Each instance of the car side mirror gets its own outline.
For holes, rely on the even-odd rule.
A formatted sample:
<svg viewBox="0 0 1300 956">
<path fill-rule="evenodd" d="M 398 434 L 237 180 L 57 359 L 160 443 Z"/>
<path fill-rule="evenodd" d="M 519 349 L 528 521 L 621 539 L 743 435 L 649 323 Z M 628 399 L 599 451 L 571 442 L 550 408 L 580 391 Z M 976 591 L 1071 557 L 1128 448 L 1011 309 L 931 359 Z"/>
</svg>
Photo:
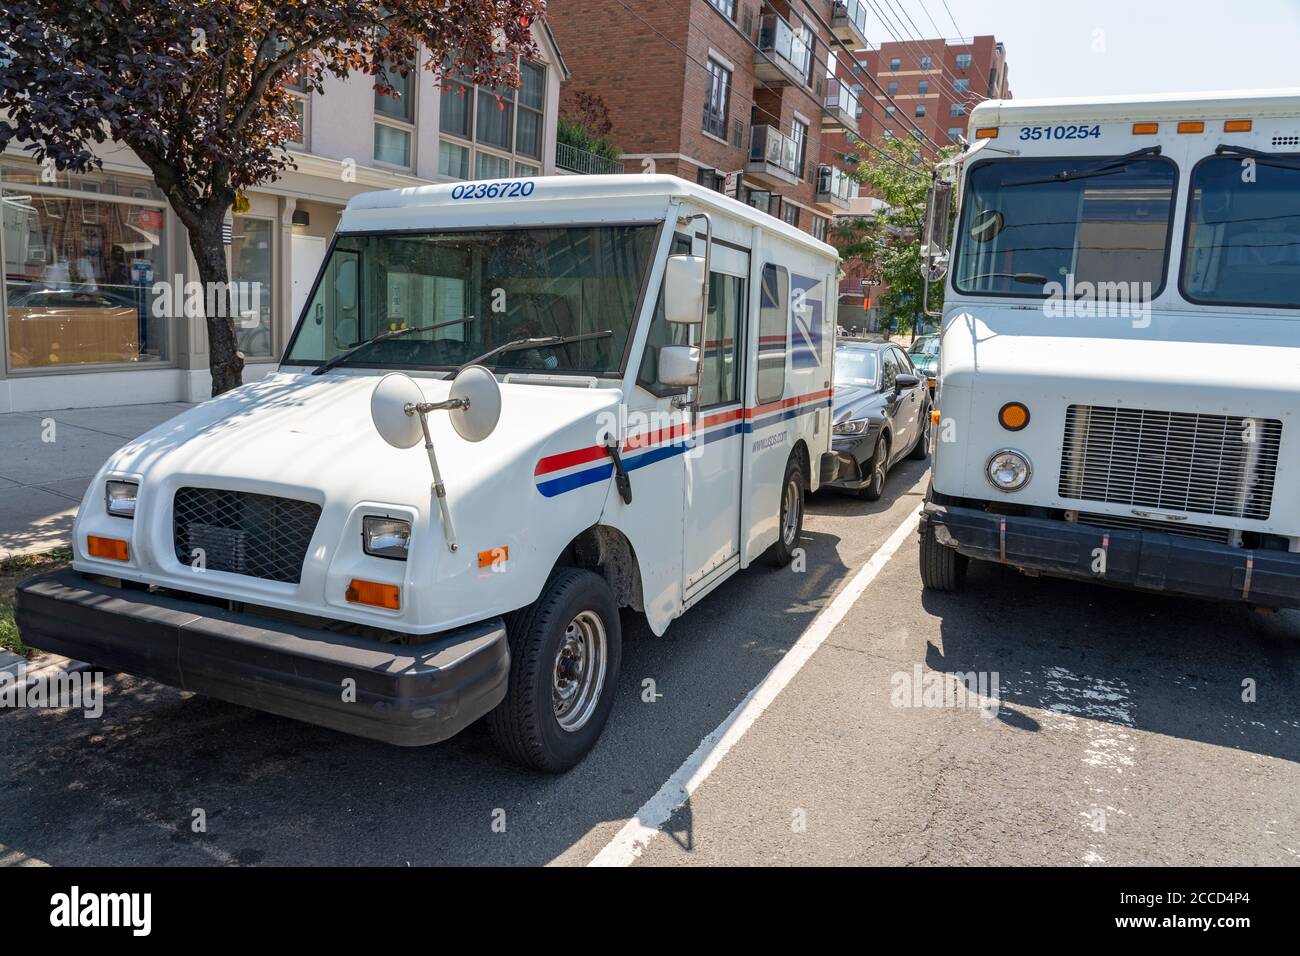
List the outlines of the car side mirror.
<svg viewBox="0 0 1300 956">
<path fill-rule="evenodd" d="M 659 349 L 657 373 L 659 383 L 670 386 L 696 386 L 699 362 L 699 348 L 687 346 L 664 346 Z"/>
<path fill-rule="evenodd" d="M 894 388 L 895 392 L 915 387 L 919 385 L 920 379 L 916 375 L 908 373 L 900 373 L 895 377 Z"/>
<path fill-rule="evenodd" d="M 697 325 L 703 322 L 705 282 L 705 258 L 689 255 L 673 255 L 667 259 L 663 281 L 664 316 L 667 322 L 676 324 Z"/>
</svg>

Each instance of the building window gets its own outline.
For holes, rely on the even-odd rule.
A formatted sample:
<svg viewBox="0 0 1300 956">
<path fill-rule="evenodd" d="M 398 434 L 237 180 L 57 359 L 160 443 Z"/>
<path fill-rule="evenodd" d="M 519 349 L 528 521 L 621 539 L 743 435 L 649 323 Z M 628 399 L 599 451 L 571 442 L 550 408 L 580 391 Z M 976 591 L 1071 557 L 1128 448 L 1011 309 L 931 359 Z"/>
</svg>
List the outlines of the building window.
<svg viewBox="0 0 1300 956">
<path fill-rule="evenodd" d="M 275 288 L 272 275 L 274 222 L 270 219 L 238 215 L 233 217 L 231 256 L 231 281 L 236 283 L 237 311 L 235 326 L 239 349 L 249 358 L 271 358 L 275 353 L 273 346 L 274 327 L 272 319 Z"/>
<path fill-rule="evenodd" d="M 794 120 L 792 124 L 792 139 L 794 143 L 797 175 L 802 178 L 806 156 L 808 125 L 798 120 Z"/>
<path fill-rule="evenodd" d="M 822 241 L 826 240 L 828 220 L 823 217 L 814 217 L 812 224 L 812 235 L 816 238 Z"/>
<path fill-rule="evenodd" d="M 972 61 L 972 56 L 969 54 L 960 54 L 956 56 L 956 67 L 961 70 L 969 69 Z"/>
<path fill-rule="evenodd" d="M 528 175 L 539 175 L 544 145 L 544 125 L 547 79 L 546 65 L 527 61 L 520 65 L 520 89 L 476 87 L 461 73 L 449 70 L 443 76 L 440 109 L 439 175 L 456 178 L 510 178 L 512 165 L 511 157 L 498 154 L 510 152 L 524 162 L 514 162 L 514 168 L 533 170 Z"/>
<path fill-rule="evenodd" d="M 918 92 L 920 95 L 924 95 L 928 93 L 929 85 L 929 81 L 924 79 L 919 81 L 918 86 Z"/>
<path fill-rule="evenodd" d="M 890 105 L 885 108 L 887 115 L 892 116 L 896 115 L 897 107 L 893 105 Z"/>
<path fill-rule="evenodd" d="M 890 71 L 895 72 L 899 71 L 901 67 L 901 58 L 891 58 L 889 66 Z"/>
<path fill-rule="evenodd" d="M 707 168 L 700 168 L 697 173 L 697 183 L 709 189 L 720 192 L 724 191 L 725 181 L 725 175 L 716 170 Z"/>
<path fill-rule="evenodd" d="M 926 108 L 925 104 L 918 103 L 915 108 L 914 114 L 917 118 L 926 116 Z"/>
<path fill-rule="evenodd" d="M 376 88 L 374 100 L 375 125 L 374 130 L 374 160 L 384 164 L 409 169 L 412 165 L 411 147 L 413 139 L 415 116 L 416 69 L 412 66 L 404 77 L 398 74 L 394 67 L 389 67 L 388 80 L 397 95 L 386 95 Z"/>
<path fill-rule="evenodd" d="M 953 85 L 956 92 L 964 94 L 968 92 L 970 83 L 969 78 L 959 78 L 954 80 Z"/>
<path fill-rule="evenodd" d="M 963 134 L 962 128 L 959 127 L 955 128 L 949 128 L 947 131 L 948 141 L 954 143 L 958 142 L 958 138 Z"/>
<path fill-rule="evenodd" d="M 107 173 L 59 174 L 50 183 L 35 165 L 0 163 L 0 220 L 3 230 L 3 272 L 8 364 L 10 371 L 118 363 L 139 366 L 162 363 L 169 358 L 169 324 L 177 309 L 176 292 L 159 303 L 152 289 L 154 281 L 170 281 L 165 252 L 167 245 L 165 205 L 157 188 L 147 180 Z"/>
<path fill-rule="evenodd" d="M 714 136 L 725 139 L 727 134 L 729 97 L 731 81 L 731 72 L 716 60 L 709 58 L 706 64 L 709 80 L 703 115 L 703 130 Z"/>
<path fill-rule="evenodd" d="M 966 107 L 964 103 L 952 103 L 950 106 L 950 116 L 960 116 L 965 115 Z"/>
<path fill-rule="evenodd" d="M 921 57 L 920 65 L 922 70 L 927 70 L 931 69 L 932 59 L 929 55 Z"/>
<path fill-rule="evenodd" d="M 885 140 L 893 139 L 894 135 L 891 130 L 887 129 L 883 131 L 883 136 Z"/>
<path fill-rule="evenodd" d="M 799 207 L 786 201 L 782 206 L 780 218 L 788 224 L 797 228 L 799 224 Z"/>
<path fill-rule="evenodd" d="M 769 214 L 772 214 L 773 201 L 776 197 L 770 191 L 754 189 L 750 188 L 747 193 L 745 202 L 754 208 Z"/>
<path fill-rule="evenodd" d="M 534 177 L 541 174 L 541 168 L 537 165 L 515 162 L 515 177 Z"/>
<path fill-rule="evenodd" d="M 735 18 L 736 0 L 710 0 L 711 4 L 728 18 L 734 20 Z"/>
<path fill-rule="evenodd" d="M 898 81 L 890 81 L 887 85 L 887 95 L 892 97 L 898 93 Z"/>
</svg>

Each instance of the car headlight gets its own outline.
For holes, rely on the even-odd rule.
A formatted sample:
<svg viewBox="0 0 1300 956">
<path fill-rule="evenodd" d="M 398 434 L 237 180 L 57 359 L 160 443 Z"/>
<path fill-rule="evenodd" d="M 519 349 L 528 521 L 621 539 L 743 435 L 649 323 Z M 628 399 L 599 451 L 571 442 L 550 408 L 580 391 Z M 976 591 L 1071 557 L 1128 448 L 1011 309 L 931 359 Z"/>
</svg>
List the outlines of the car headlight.
<svg viewBox="0 0 1300 956">
<path fill-rule="evenodd" d="M 989 459 L 986 466 L 986 476 L 992 485 L 1002 491 L 1015 491 L 1024 487 L 1032 476 L 1032 467 L 1026 456 L 1019 452 L 1011 449 L 1003 449 L 993 454 Z"/>
<path fill-rule="evenodd" d="M 365 553 L 379 557 L 397 560 L 406 560 L 408 555 L 411 526 L 409 521 L 384 517 L 366 516 L 363 520 L 363 548 Z"/>
<path fill-rule="evenodd" d="M 868 421 L 864 419 L 862 420 L 854 420 L 842 422 L 834 425 L 832 430 L 834 435 L 857 435 L 864 434 L 868 429 Z"/>
<path fill-rule="evenodd" d="M 111 480 L 106 483 L 105 499 L 106 509 L 109 515 L 130 519 L 134 517 L 138 495 L 138 484 L 134 482 Z"/>
</svg>

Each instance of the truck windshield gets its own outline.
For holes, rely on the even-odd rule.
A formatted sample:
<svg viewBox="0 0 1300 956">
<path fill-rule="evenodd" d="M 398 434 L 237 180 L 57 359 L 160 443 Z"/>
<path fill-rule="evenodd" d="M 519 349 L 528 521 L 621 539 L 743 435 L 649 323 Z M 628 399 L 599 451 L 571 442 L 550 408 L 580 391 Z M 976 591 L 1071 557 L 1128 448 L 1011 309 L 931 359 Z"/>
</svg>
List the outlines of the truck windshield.
<svg viewBox="0 0 1300 956">
<path fill-rule="evenodd" d="M 1278 157 L 1279 165 L 1242 156 L 1216 156 L 1202 160 L 1192 172 L 1182 280 L 1183 293 L 1191 302 L 1300 308 L 1300 170 L 1287 167 L 1300 164 L 1300 156 Z"/>
<path fill-rule="evenodd" d="M 969 294 L 1044 297 L 1052 293 L 1049 283 L 1072 289 L 1079 283 L 1150 283 L 1151 295 L 1158 295 L 1163 286 L 1174 200 L 1176 165 L 1165 158 L 1140 158 L 1117 163 L 1118 157 L 1078 157 L 1051 159 L 1006 159 L 979 163 L 970 170 L 956 245 L 954 280 L 956 290 Z"/>
<path fill-rule="evenodd" d="M 494 357 L 488 364 L 497 369 L 595 375 L 619 374 L 654 248 L 658 225 L 586 226 L 338 236 L 287 352 L 285 364 L 315 366 L 381 331 L 431 325 L 464 318 L 466 323 L 375 343 L 348 360 L 348 366 L 450 369 L 512 339 L 612 331 L 612 335 L 578 343 L 510 352 Z"/>
</svg>

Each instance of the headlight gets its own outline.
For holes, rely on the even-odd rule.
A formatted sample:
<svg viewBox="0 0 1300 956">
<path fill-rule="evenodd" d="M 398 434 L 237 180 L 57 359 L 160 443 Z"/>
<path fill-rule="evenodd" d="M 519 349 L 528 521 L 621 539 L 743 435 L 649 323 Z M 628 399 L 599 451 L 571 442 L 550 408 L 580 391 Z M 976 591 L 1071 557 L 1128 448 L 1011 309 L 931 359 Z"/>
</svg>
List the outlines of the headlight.
<svg viewBox="0 0 1300 956">
<path fill-rule="evenodd" d="M 865 433 L 868 429 L 868 423 L 866 419 L 860 420 L 847 421 L 834 425 L 832 430 L 834 435 L 859 435 Z"/>
<path fill-rule="evenodd" d="M 106 511 L 111 515 L 130 519 L 134 517 L 138 495 L 138 484 L 134 482 L 112 480 L 107 482 L 105 495 Z"/>
<path fill-rule="evenodd" d="M 993 454 L 988 461 L 986 467 L 986 476 L 992 485 L 1002 491 L 1015 491 L 1025 486 L 1031 478 L 1032 470 L 1029 460 L 1022 453 L 1009 449 L 1003 449 Z"/>
<path fill-rule="evenodd" d="M 398 560 L 407 560 L 411 527 L 409 521 L 384 517 L 366 516 L 363 520 L 363 548 L 366 553 L 374 556 Z"/>
</svg>

